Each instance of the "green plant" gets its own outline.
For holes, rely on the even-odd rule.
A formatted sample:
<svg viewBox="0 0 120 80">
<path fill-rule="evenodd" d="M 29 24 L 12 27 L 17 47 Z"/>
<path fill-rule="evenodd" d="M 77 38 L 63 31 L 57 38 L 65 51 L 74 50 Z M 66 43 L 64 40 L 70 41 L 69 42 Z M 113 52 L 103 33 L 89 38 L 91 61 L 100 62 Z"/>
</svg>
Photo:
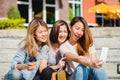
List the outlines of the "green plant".
<svg viewBox="0 0 120 80">
<path fill-rule="evenodd" d="M 12 6 L 9 8 L 9 10 L 7 14 L 9 19 L 20 19 L 21 17 L 19 10 L 16 8 L 18 7 Z"/>
<path fill-rule="evenodd" d="M 0 29 L 24 29 L 25 27 L 26 26 L 21 26 L 21 24 L 25 23 L 25 19 L 21 19 L 23 18 L 19 19 L 10 19 L 4 20 L 0 20 Z"/>
<path fill-rule="evenodd" d="M 73 17 L 74 17 L 72 8 L 70 6 L 69 9 L 69 20 L 71 21 Z"/>
</svg>

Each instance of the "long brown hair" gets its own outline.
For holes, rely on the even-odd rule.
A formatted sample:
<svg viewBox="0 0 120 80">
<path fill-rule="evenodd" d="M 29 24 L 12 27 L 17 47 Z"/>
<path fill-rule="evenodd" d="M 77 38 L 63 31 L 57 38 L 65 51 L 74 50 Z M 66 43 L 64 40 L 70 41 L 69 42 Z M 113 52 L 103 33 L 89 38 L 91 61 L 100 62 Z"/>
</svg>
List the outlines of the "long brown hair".
<svg viewBox="0 0 120 80">
<path fill-rule="evenodd" d="M 47 24 L 41 19 L 39 18 L 35 18 L 29 23 L 27 31 L 27 34 L 24 40 L 25 42 L 25 44 L 23 48 L 24 49 L 28 52 L 29 56 L 36 56 L 37 53 L 39 49 L 39 47 L 45 44 L 48 44 L 48 41 L 45 42 L 47 43 L 41 43 L 41 45 L 38 45 L 37 41 L 36 40 L 35 33 L 37 29 L 40 25 L 44 27 L 48 30 Z"/>
<path fill-rule="evenodd" d="M 88 54 L 89 50 L 89 47 L 93 44 L 93 40 L 91 32 L 87 24 L 87 23 L 83 17 L 74 17 L 71 22 L 70 24 L 71 28 L 76 22 L 81 21 L 79 22 L 83 23 L 84 27 L 84 34 L 83 35 L 78 41 L 77 47 L 77 51 L 78 55 L 88 55 L 89 53 Z"/>
<path fill-rule="evenodd" d="M 51 29 L 50 36 L 50 42 L 53 43 L 58 43 L 58 38 L 60 27 L 63 25 L 65 25 L 67 29 L 67 33 L 71 32 L 69 30 L 69 28 L 67 22 L 66 22 L 63 20 L 57 20 L 53 25 Z M 67 35 L 67 38 L 66 41 L 69 37 L 69 35 Z"/>
</svg>

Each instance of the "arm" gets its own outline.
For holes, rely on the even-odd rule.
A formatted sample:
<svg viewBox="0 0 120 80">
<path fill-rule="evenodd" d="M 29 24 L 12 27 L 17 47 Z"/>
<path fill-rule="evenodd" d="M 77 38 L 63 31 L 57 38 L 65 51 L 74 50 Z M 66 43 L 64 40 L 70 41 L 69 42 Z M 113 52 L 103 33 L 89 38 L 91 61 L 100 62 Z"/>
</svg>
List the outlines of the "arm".
<svg viewBox="0 0 120 80">
<path fill-rule="evenodd" d="M 19 48 L 18 52 L 13 59 L 12 63 L 11 68 L 14 69 L 16 68 L 20 70 L 23 69 L 24 69 L 25 65 L 24 67 L 24 62 L 26 55 L 25 51 L 20 49 Z M 22 67 L 18 67 L 17 65 L 19 64 L 23 66 Z"/>
<path fill-rule="evenodd" d="M 17 64 L 16 68 L 19 70 L 26 69 L 27 64 L 26 66 L 26 64 L 20 64 L 22 63 L 18 64 Z"/>
<path fill-rule="evenodd" d="M 53 66 L 50 66 L 51 68 L 56 70 L 57 69 L 61 70 L 61 68 L 62 70 L 65 65 L 65 61 L 66 57 L 62 57 L 64 58 L 61 58 L 58 64 Z"/>
<path fill-rule="evenodd" d="M 30 71 L 35 69 L 36 68 L 36 64 L 35 66 L 34 63 L 29 62 L 25 64 L 18 63 L 16 67 L 18 70 L 26 69 Z"/>
<path fill-rule="evenodd" d="M 47 59 L 41 59 L 40 62 L 39 72 L 41 73 L 43 69 L 45 69 L 47 66 Z"/>
<path fill-rule="evenodd" d="M 89 55 L 90 53 L 89 57 L 90 55 L 91 67 L 95 68 L 93 67 L 98 68 L 102 66 L 104 62 L 98 58 L 96 52 L 94 43 L 89 49 Z"/>
<path fill-rule="evenodd" d="M 70 53 L 66 52 L 68 53 L 65 53 L 65 57 L 69 60 L 79 63 L 83 65 L 88 66 L 92 68 L 98 68 L 102 66 L 103 62 L 102 60 L 98 60 L 97 62 L 92 62 L 92 60 L 90 60 L 94 58 L 91 57 L 91 59 L 88 59 L 88 58 L 84 56 L 80 56 L 73 54 L 69 52 Z"/>
<path fill-rule="evenodd" d="M 57 65 L 48 66 L 51 68 L 55 70 L 58 69 L 63 68 L 61 67 L 65 66 L 65 61 L 62 61 L 66 58 L 62 58 Z M 47 61 L 48 63 L 47 59 L 41 59 L 40 62 L 39 72 L 41 73 L 43 69 L 45 69 L 47 66 Z"/>
<path fill-rule="evenodd" d="M 35 69 L 35 66 L 33 66 L 33 63 L 27 63 L 25 62 L 27 55 L 26 51 L 24 50 L 19 49 L 17 54 L 16 55 L 13 59 L 13 61 L 11 67 L 13 69 L 18 68 L 16 69 L 20 70 L 24 69 L 31 70 Z"/>
<path fill-rule="evenodd" d="M 80 56 L 73 54 L 69 52 L 66 52 L 64 55 L 68 60 L 76 62 L 82 64 L 86 66 L 90 66 L 90 63 L 86 57 L 82 56 L 82 60 L 80 57 Z"/>
</svg>

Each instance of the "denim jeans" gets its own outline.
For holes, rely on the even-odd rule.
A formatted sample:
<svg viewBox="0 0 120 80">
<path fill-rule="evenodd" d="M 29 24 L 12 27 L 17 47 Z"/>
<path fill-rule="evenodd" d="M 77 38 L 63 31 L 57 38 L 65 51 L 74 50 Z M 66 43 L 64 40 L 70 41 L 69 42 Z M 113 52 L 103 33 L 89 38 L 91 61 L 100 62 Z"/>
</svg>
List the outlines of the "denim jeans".
<svg viewBox="0 0 120 80">
<path fill-rule="evenodd" d="M 25 80 L 22 78 L 22 74 L 21 71 L 20 71 L 16 69 L 10 69 L 6 75 L 5 73 L 4 80 Z"/>
<path fill-rule="evenodd" d="M 86 66 L 79 64 L 75 69 L 74 73 L 73 73 L 69 79 L 72 80 L 107 80 L 107 76 L 105 72 L 103 67 L 97 69 L 93 68 L 90 68 Z"/>
</svg>

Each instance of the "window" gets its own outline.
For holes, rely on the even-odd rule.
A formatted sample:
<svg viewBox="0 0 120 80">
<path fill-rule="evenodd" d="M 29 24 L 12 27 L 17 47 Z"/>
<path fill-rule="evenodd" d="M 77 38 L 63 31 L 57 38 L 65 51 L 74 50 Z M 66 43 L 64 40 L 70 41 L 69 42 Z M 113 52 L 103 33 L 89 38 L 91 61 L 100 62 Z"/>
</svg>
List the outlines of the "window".
<svg viewBox="0 0 120 80">
<path fill-rule="evenodd" d="M 58 15 L 58 0 L 43 0 L 43 20 L 47 22 L 48 25 L 52 24 L 59 18 Z"/>
<path fill-rule="evenodd" d="M 19 1 L 28 2 L 28 0 L 17 0 Z"/>
<path fill-rule="evenodd" d="M 17 1 L 18 7 L 22 15 L 22 17 L 26 19 L 27 21 L 25 22 L 30 22 L 34 16 L 37 16 L 41 18 L 49 25 L 49 24 L 53 24 L 55 21 L 59 19 L 59 14 L 58 16 L 59 12 L 58 13 L 59 9 L 58 10 L 59 6 L 59 3 L 58 5 L 59 0 L 19 0 Z"/>
<path fill-rule="evenodd" d="M 26 23 L 28 23 L 28 12 L 29 14 L 28 10 L 29 4 L 28 0 L 18 0 L 17 3 L 19 5 L 17 5 L 21 15 L 21 17 L 26 19 Z"/>
<path fill-rule="evenodd" d="M 70 20 L 75 16 L 81 16 L 81 10 L 82 12 L 81 8 L 82 10 L 81 5 L 81 0 L 69 0 L 69 20 Z"/>
</svg>

